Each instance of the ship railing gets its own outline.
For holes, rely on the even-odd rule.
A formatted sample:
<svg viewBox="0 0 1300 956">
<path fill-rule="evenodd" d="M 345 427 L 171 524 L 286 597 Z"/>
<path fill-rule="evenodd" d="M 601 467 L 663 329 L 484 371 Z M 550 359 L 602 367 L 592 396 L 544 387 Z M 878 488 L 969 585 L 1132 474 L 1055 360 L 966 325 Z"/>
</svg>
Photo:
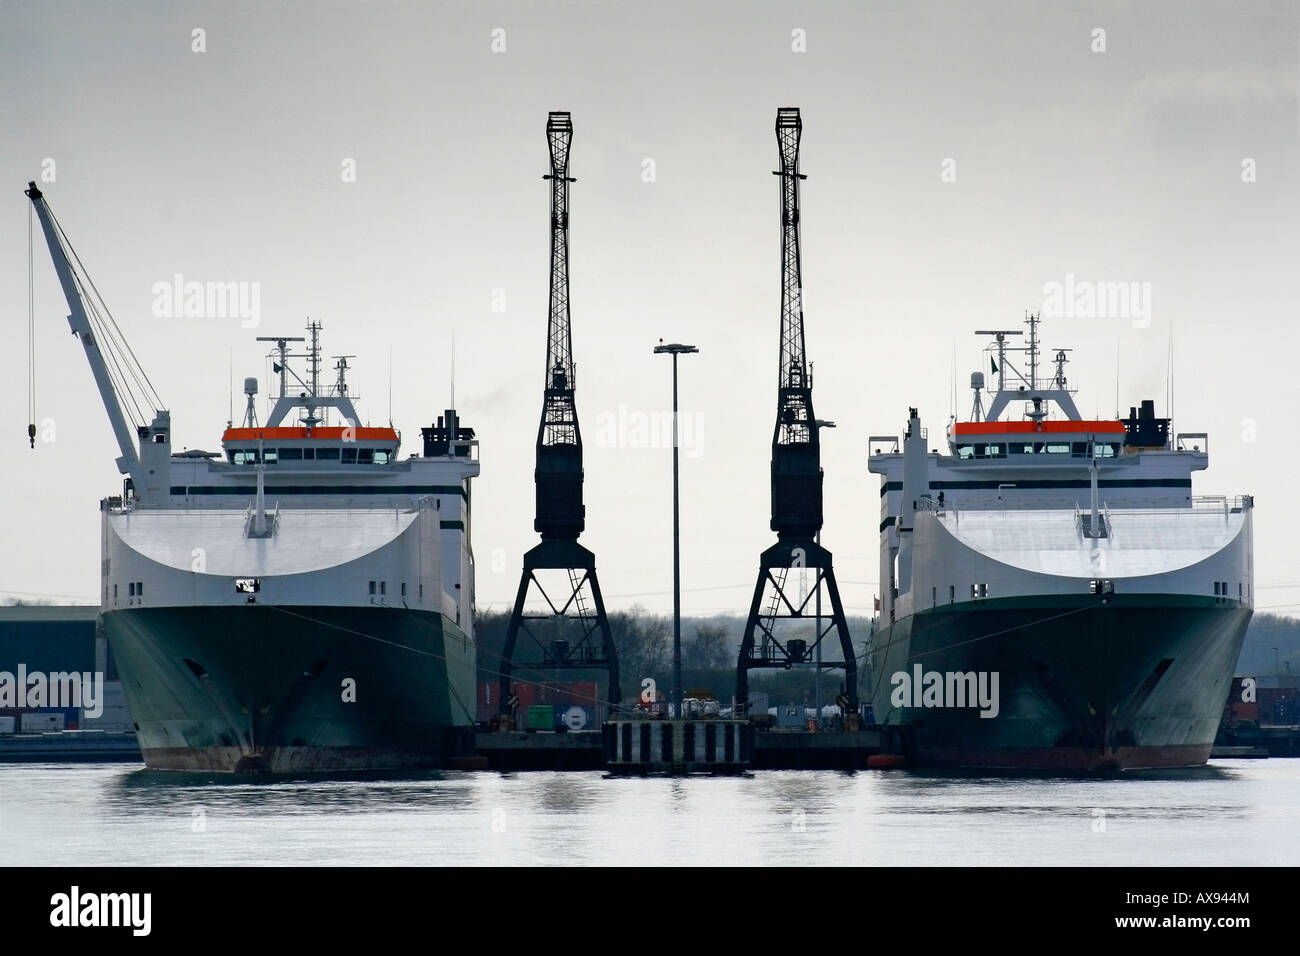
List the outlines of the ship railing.
<svg viewBox="0 0 1300 956">
<path fill-rule="evenodd" d="M 1194 510 L 1221 511 L 1226 515 L 1232 513 L 1238 513 L 1253 507 L 1253 497 L 1248 495 L 1229 496 L 1225 495 L 1202 495 L 1192 497 L 1192 506 Z"/>
<path fill-rule="evenodd" d="M 258 535 L 258 537 L 271 537 L 278 531 L 279 513 L 280 508 L 277 500 L 274 509 L 266 514 L 266 530 L 265 535 Z M 255 506 L 250 504 L 246 509 L 243 524 L 245 537 L 254 537 L 252 531 L 256 519 Z"/>
<path fill-rule="evenodd" d="M 959 525 L 959 513 L 956 503 L 951 501 L 942 502 L 927 494 L 917 499 L 914 505 L 917 511 L 928 511 L 940 518 L 950 514 L 953 520 Z"/>
<path fill-rule="evenodd" d="M 1253 508 L 1253 496 L 1247 495 L 1234 496 L 1218 495 L 1192 496 L 1189 506 L 1133 508 L 1124 507 L 1120 509 L 1124 516 L 1168 515 L 1172 513 L 1191 511 L 1199 513 L 1221 513 L 1226 520 L 1231 514 L 1238 514 Z M 1108 504 L 1103 506 L 1105 519 L 1109 527 L 1112 508 Z M 1076 521 L 1081 512 L 1080 508 L 1076 505 Z"/>
<path fill-rule="evenodd" d="M 956 503 L 941 501 L 928 493 L 915 500 L 915 509 L 919 511 L 928 511 L 941 516 L 947 513 L 957 514 Z"/>
<path fill-rule="evenodd" d="M 1084 509 L 1076 502 L 1074 509 L 1074 521 L 1077 533 L 1082 538 L 1112 537 L 1111 530 L 1113 526 L 1110 506 L 1103 501 L 1098 510 L 1098 528 L 1093 530 L 1091 509 Z"/>
</svg>

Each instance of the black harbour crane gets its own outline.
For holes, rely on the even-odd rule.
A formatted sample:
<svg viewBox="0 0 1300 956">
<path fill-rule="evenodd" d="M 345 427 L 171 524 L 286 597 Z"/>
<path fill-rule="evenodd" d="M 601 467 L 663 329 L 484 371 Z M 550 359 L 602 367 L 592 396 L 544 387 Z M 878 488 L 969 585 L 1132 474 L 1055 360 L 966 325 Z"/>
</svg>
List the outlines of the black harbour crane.
<svg viewBox="0 0 1300 956">
<path fill-rule="evenodd" d="M 805 177 L 797 169 L 802 125 L 798 108 L 778 108 L 775 128 L 780 157 L 781 224 L 781 305 L 777 413 L 772 445 L 771 474 L 771 527 L 779 539 L 760 556 L 758 575 L 741 645 L 737 671 L 736 707 L 747 713 L 749 702 L 749 670 L 757 668 L 790 668 L 804 665 L 845 670 L 847 711 L 857 711 L 857 673 L 855 656 L 833 570 L 831 553 L 821 547 L 823 475 L 820 463 L 819 429 L 830 424 L 814 418 L 811 378 L 806 356 L 802 304 L 799 185 Z M 833 629 L 838 635 L 844 661 L 820 662 L 819 646 Z M 787 622 L 817 621 L 811 633 L 795 638 Z M 823 630 L 820 603 L 823 588 L 831 606 L 827 624 Z"/>
<path fill-rule="evenodd" d="M 577 543 L 585 524 L 582 444 L 575 402 L 575 378 L 570 321 L 568 270 L 569 184 L 568 165 L 573 129 L 569 112 L 550 112 L 546 128 L 550 157 L 550 173 L 543 177 L 551 183 L 550 294 L 543 406 L 536 445 L 536 506 L 534 526 L 542 541 L 524 555 L 522 575 L 509 625 L 500 670 L 500 709 L 504 715 L 513 710 L 512 669 L 520 635 L 524 634 L 541 658 L 518 663 L 533 670 L 604 669 L 608 672 L 608 701 L 612 712 L 621 701 L 618 661 L 596 573 L 594 553 Z M 542 610 L 529 613 L 525 608 L 534 589 L 541 595 Z M 539 581 L 538 571 L 565 572 L 558 587 L 551 576 Z"/>
</svg>

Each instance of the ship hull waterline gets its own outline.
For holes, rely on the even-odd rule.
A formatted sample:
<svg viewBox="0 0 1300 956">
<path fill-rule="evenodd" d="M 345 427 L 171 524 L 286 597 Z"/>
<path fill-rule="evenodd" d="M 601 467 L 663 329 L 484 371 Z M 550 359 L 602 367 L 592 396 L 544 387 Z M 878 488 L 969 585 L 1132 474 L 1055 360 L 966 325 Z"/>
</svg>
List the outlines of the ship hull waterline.
<svg viewBox="0 0 1300 956">
<path fill-rule="evenodd" d="M 989 600 L 926 608 L 883 629 L 874 636 L 875 665 L 863 695 L 869 694 L 878 723 L 899 729 L 914 765 L 995 770 L 1031 770 L 1088 773 L 1203 765 L 1208 760 L 1252 611 L 1245 605 L 1208 598 L 1159 595 L 1087 596 Z M 988 692 L 997 674 L 996 706 L 973 706 L 953 694 L 932 696 L 929 707 L 913 687 L 916 676 L 930 673 L 982 675 Z M 895 675 L 906 673 L 908 685 Z"/>
<path fill-rule="evenodd" d="M 146 766 L 155 770 L 288 773 L 327 773 L 441 768 L 454 755 L 473 719 L 465 704 L 473 703 L 475 647 L 460 628 L 441 614 L 398 607 L 276 606 L 255 604 L 223 607 L 128 608 L 103 613 L 103 626 L 116 660 Z"/>
</svg>

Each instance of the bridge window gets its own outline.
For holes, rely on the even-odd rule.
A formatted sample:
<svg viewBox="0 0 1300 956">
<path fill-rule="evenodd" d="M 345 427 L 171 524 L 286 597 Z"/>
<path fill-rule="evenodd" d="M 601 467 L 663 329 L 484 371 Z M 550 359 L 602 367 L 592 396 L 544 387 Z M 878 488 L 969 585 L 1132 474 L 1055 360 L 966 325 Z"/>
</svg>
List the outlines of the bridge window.
<svg viewBox="0 0 1300 956">
<path fill-rule="evenodd" d="M 958 457 L 962 459 L 969 459 L 975 457 L 975 446 L 971 445 L 964 445 L 957 448 Z"/>
<path fill-rule="evenodd" d="M 357 448 L 342 448 L 342 463 L 347 464 L 353 464 L 357 463 Z"/>
<path fill-rule="evenodd" d="M 239 578 L 235 580 L 235 592 L 252 594 L 260 591 L 260 579 L 254 578 Z"/>
<path fill-rule="evenodd" d="M 1088 453 L 1088 442 L 1073 442 L 1071 445 L 1071 454 L 1076 457 L 1086 457 Z"/>
<path fill-rule="evenodd" d="M 314 460 L 316 450 L 313 448 L 304 448 L 302 451 L 302 456 L 304 460 Z"/>
<path fill-rule="evenodd" d="M 380 465 L 385 465 L 390 461 L 391 454 L 388 450 L 382 449 L 375 449 L 373 455 L 373 463 Z"/>
<path fill-rule="evenodd" d="M 258 452 L 254 449 L 249 450 L 237 450 L 231 453 L 232 457 L 232 463 L 237 465 L 252 464 L 256 464 L 258 460 Z"/>
<path fill-rule="evenodd" d="M 301 448 L 280 448 L 278 452 L 280 460 L 302 460 L 303 456 L 303 452 Z"/>
<path fill-rule="evenodd" d="M 374 452 L 374 448 L 361 448 L 357 450 L 357 463 L 362 464 L 368 464 L 373 462 Z"/>
<path fill-rule="evenodd" d="M 1115 457 L 1117 453 L 1118 445 L 1107 443 L 1094 443 L 1094 457 L 1100 458 L 1107 457 Z"/>
<path fill-rule="evenodd" d="M 337 461 L 340 457 L 340 450 L 337 448 L 319 448 L 315 450 L 316 460 L 332 460 Z"/>
<path fill-rule="evenodd" d="M 1045 449 L 1046 453 L 1053 454 L 1069 454 L 1071 451 L 1071 446 L 1068 444 L 1047 444 Z"/>
<path fill-rule="evenodd" d="M 265 449 L 264 454 L 264 463 L 269 464 L 277 463 L 278 459 L 278 454 L 277 449 Z"/>
</svg>

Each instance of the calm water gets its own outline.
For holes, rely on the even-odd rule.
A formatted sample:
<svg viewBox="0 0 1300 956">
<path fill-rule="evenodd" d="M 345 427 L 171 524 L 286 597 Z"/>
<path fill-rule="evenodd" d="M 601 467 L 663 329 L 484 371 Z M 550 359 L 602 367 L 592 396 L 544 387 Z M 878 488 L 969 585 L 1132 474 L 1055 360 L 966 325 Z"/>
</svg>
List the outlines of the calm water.
<svg viewBox="0 0 1300 956">
<path fill-rule="evenodd" d="M 1300 760 L 1218 761 L 1200 770 L 1141 774 L 1106 780 L 926 775 L 908 772 L 762 772 L 748 778 L 606 779 L 599 773 L 450 773 L 350 781 L 225 782 L 219 778 L 151 773 L 126 765 L 0 765 L 0 864 L 550 864 L 1087 864 L 1292 865 L 1300 863 Z"/>
</svg>

